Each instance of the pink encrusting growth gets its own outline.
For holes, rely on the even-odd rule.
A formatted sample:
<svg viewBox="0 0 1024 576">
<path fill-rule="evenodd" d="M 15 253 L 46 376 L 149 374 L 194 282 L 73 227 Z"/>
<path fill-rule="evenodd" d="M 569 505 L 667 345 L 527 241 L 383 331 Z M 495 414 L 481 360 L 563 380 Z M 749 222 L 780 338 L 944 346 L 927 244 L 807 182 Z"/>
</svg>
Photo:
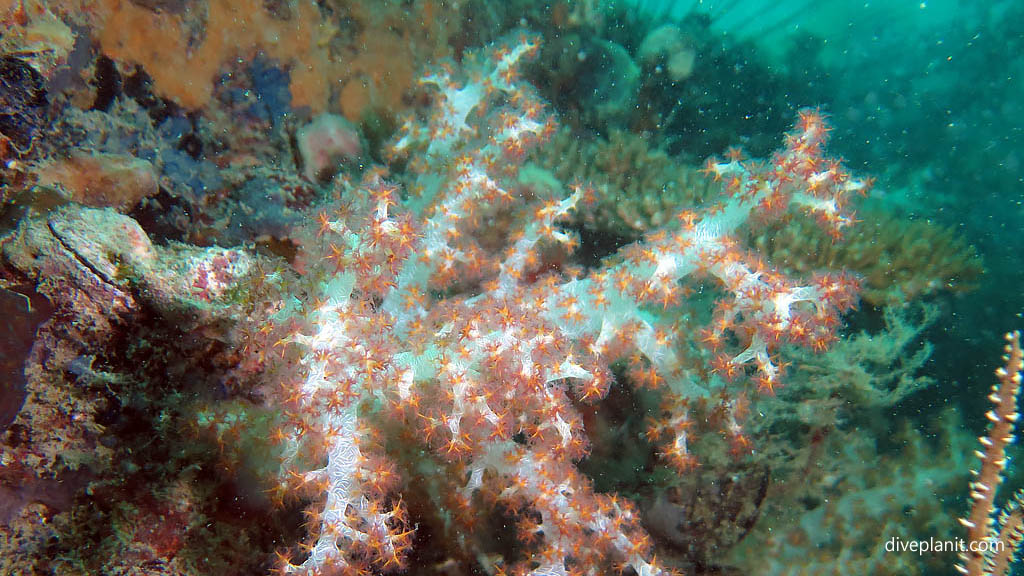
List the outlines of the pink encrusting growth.
<svg viewBox="0 0 1024 576">
<path fill-rule="evenodd" d="M 297 132 L 296 140 L 306 179 L 312 182 L 334 175 L 343 163 L 359 158 L 363 152 L 359 134 L 356 128 L 342 116 L 330 114 L 322 114 Z"/>
<path fill-rule="evenodd" d="M 805 111 L 783 150 L 764 165 L 738 159 L 708 162 L 707 171 L 724 182 L 724 201 L 702 212 L 680 211 L 673 225 L 624 250 L 616 262 L 580 275 L 550 273 L 536 277 L 541 248 L 572 251 L 579 238 L 559 225 L 585 196 L 585 187 L 574 186 L 562 197 L 540 198 L 499 254 L 476 240 L 482 221 L 522 196 L 514 193 L 524 152 L 546 141 L 555 123 L 532 88 L 517 76 L 522 62 L 537 51 L 537 39 L 523 35 L 466 61 L 465 70 L 449 64 L 422 81 L 435 100 L 430 117 L 406 121 L 391 151 L 394 158 L 407 158 L 422 198 L 402 202 L 398 189 L 374 173 L 351 191 L 345 208 L 325 210 L 318 217 L 316 236 L 306 247 L 310 278 L 320 278 L 305 301 L 288 303 L 278 315 L 278 350 L 298 366 L 280 385 L 289 419 L 281 434 L 287 448 L 281 489 L 304 489 L 315 501 L 309 514 L 311 538 L 305 556 L 281 559 L 282 573 L 394 571 L 404 567 L 414 531 L 396 491 L 398 477 L 373 432 L 371 413 L 383 411 L 417 433 L 438 457 L 463 467 L 467 480 L 453 498 L 456 508 L 473 506 L 478 491 L 519 512 L 518 537 L 533 555 L 516 570 L 535 575 L 600 574 L 627 566 L 642 576 L 670 573 L 654 559 L 651 543 L 629 501 L 596 493 L 575 465 L 589 449 L 577 403 L 601 402 L 614 380 L 610 364 L 629 358 L 633 384 L 664 390 L 667 416 L 654 422 L 649 437 L 662 440 L 665 459 L 683 472 L 695 463 L 688 446 L 690 427 L 686 401 L 747 375 L 766 393 L 778 386 L 784 370 L 778 349 L 787 342 L 822 350 L 833 340 L 841 313 L 855 305 L 857 284 L 849 275 L 828 273 L 803 281 L 787 277 L 738 245 L 732 233 L 752 219 L 774 219 L 791 206 L 812 212 L 828 230 L 840 231 L 854 223 L 847 197 L 868 187 L 822 154 L 828 131 L 820 113 Z M 676 352 L 685 335 L 658 314 L 688 297 L 681 281 L 696 276 L 715 279 L 724 293 L 699 339 L 714 356 L 714 381 L 701 380 Z M 722 432 L 738 447 L 748 444 L 742 428 L 746 404 L 742 388 L 733 390 Z M 468 283 L 479 287 L 474 296 L 457 291 Z"/>
</svg>

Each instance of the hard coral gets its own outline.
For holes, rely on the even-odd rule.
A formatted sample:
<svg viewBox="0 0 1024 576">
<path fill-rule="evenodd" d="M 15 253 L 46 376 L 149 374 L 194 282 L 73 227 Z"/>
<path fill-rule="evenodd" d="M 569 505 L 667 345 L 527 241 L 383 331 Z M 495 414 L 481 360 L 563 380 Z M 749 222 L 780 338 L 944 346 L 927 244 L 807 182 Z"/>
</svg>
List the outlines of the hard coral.
<svg viewBox="0 0 1024 576">
<path fill-rule="evenodd" d="M 552 171 L 561 182 L 586 181 L 593 191 L 592 201 L 580 211 L 585 223 L 597 231 L 634 238 L 665 225 L 679 208 L 698 206 L 718 193 L 718 184 L 702 175 L 697 168 L 671 157 L 659 149 L 653 149 L 645 139 L 632 133 L 613 131 L 607 139 L 583 140 L 566 129 L 555 136 L 543 155 L 537 154 L 532 160 Z"/>
<path fill-rule="evenodd" d="M 806 218 L 796 217 L 782 225 L 775 225 L 752 233 L 749 242 L 774 262 L 800 273 L 837 266 L 847 268 L 861 275 L 864 280 L 863 298 L 872 305 L 897 304 L 945 291 L 962 292 L 971 290 L 982 273 L 982 263 L 974 248 L 958 237 L 953 230 L 928 221 L 907 221 L 880 210 L 874 210 L 863 215 L 859 226 L 835 242 L 821 232 L 820 228 Z"/>
</svg>

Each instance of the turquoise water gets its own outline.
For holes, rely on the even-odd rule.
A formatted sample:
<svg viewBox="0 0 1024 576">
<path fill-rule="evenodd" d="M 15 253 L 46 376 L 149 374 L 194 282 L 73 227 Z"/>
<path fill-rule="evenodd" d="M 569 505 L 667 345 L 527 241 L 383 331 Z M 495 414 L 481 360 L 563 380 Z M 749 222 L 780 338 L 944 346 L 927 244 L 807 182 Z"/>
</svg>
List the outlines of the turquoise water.
<svg viewBox="0 0 1024 576">
<path fill-rule="evenodd" d="M 971 479 L 1007 332 L 1023 327 L 1024 5 L 1018 2 L 629 1 L 625 2 L 346 2 L 0 0 L 0 314 L 0 574 L 614 574 L 952 574 L 970 510 Z M 1017 443 L 1005 446 L 1006 470 L 983 473 L 1008 526 L 1021 519 L 1012 494 L 1024 486 Z"/>
</svg>

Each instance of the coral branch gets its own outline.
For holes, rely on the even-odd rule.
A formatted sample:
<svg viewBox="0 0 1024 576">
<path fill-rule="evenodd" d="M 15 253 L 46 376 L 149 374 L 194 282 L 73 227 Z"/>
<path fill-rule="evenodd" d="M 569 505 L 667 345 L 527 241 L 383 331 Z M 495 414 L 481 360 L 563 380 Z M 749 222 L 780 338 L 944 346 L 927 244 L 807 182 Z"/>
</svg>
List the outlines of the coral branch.
<svg viewBox="0 0 1024 576">
<path fill-rule="evenodd" d="M 980 470 L 972 471 L 974 478 L 970 487 L 971 507 L 970 514 L 960 522 L 968 529 L 967 538 L 968 550 L 960 554 L 962 563 L 956 567 L 963 574 L 972 576 L 1008 574 L 1010 565 L 1022 538 L 1022 524 L 1024 520 L 1020 506 L 1021 495 L 1017 494 L 1006 508 L 997 514 L 995 499 L 1007 461 L 1006 447 L 1013 442 L 1015 424 L 1019 417 L 1017 403 L 1021 385 L 1021 371 L 1024 367 L 1024 353 L 1021 348 L 1019 331 L 1006 334 L 1005 365 L 996 371 L 998 381 L 989 396 L 994 408 L 985 414 L 991 423 L 988 435 L 979 439 L 985 450 L 976 452 L 982 462 Z"/>
<path fill-rule="evenodd" d="M 280 314 L 280 357 L 292 373 L 280 386 L 289 415 L 283 486 L 326 495 L 312 505 L 309 554 L 300 562 L 283 561 L 282 571 L 313 575 L 322 569 L 390 571 L 403 564 L 409 529 L 401 509 L 385 513 L 397 487 L 366 470 L 392 470 L 382 451 L 372 447 L 377 417 L 398 422 L 418 437 L 438 461 L 461 471 L 451 491 L 456 518 L 467 523 L 477 493 L 491 495 L 521 515 L 520 538 L 534 556 L 517 567 L 521 573 L 558 575 L 628 569 L 645 576 L 671 573 L 654 559 L 651 542 L 631 504 L 596 492 L 575 466 L 589 451 L 578 401 L 599 402 L 609 390 L 612 363 L 629 358 L 629 381 L 636 387 L 662 389 L 668 401 L 648 437 L 668 442 L 661 455 L 682 472 L 696 465 L 688 400 L 721 392 L 718 425 L 736 454 L 750 453 L 750 441 L 740 425 L 748 413 L 746 391 L 725 390 L 726 383 L 750 374 L 759 389 L 771 393 L 783 377 L 780 347 L 787 342 L 822 350 L 834 339 L 840 315 L 856 303 L 857 281 L 842 273 L 821 274 L 804 282 L 789 278 L 740 248 L 732 234 L 754 218 L 778 217 L 789 205 L 825 215 L 821 224 L 832 232 L 852 224 L 845 195 L 867 187 L 822 153 L 827 129 L 821 115 L 806 110 L 785 148 L 767 166 L 733 159 L 709 169 L 728 181 L 725 200 L 703 213 L 681 212 L 672 225 L 625 249 L 619 258 L 585 275 L 559 270 L 536 277 L 544 249 L 569 253 L 579 240 L 561 224 L 583 198 L 586 189 L 573 184 L 566 193 L 525 193 L 520 171 L 525 151 L 545 142 L 553 124 L 531 87 L 520 79 L 517 68 L 537 51 L 536 39 L 523 34 L 457 66 L 443 66 L 422 81 L 435 100 L 430 114 L 405 122 L 390 152 L 409 161 L 421 198 L 402 203 L 397 188 L 373 173 L 345 193 L 348 208 L 321 211 L 304 251 L 309 266 L 308 300 Z M 709 382 L 679 354 L 687 335 L 662 314 L 684 302 L 684 281 L 699 274 L 720 284 L 722 295 L 706 333 L 720 351 L 718 381 Z M 495 242 L 482 227 L 525 197 L 534 197 L 535 206 L 521 209 L 517 228 Z"/>
</svg>

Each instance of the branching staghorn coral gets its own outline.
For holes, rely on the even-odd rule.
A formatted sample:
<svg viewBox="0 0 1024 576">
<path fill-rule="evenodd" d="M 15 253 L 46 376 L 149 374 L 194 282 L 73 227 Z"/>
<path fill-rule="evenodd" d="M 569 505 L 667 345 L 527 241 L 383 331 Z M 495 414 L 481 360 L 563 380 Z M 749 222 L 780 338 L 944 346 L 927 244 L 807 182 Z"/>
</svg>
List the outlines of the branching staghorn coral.
<svg viewBox="0 0 1024 576">
<path fill-rule="evenodd" d="M 957 236 L 954 230 L 926 220 L 906 220 L 880 209 L 871 209 L 860 212 L 861 223 L 837 241 L 825 235 L 815 223 L 804 217 L 796 216 L 782 223 L 752 230 L 748 241 L 752 247 L 765 254 L 774 262 L 796 273 L 806 273 L 819 269 L 842 267 L 857 272 L 863 279 L 862 299 L 873 305 L 899 304 L 941 292 L 966 292 L 974 288 L 983 271 L 981 260 L 975 249 Z"/>
<path fill-rule="evenodd" d="M 562 182 L 585 181 L 593 191 L 594 203 L 581 207 L 579 216 L 586 225 L 597 230 L 633 238 L 666 225 L 676 211 L 685 207 L 695 208 L 718 193 L 719 185 L 701 173 L 698 167 L 679 162 L 660 150 L 651 148 L 646 140 L 632 133 L 615 131 L 606 139 L 583 140 L 567 129 L 557 133 L 543 154 L 538 154 L 530 159 L 550 171 Z"/>
</svg>

